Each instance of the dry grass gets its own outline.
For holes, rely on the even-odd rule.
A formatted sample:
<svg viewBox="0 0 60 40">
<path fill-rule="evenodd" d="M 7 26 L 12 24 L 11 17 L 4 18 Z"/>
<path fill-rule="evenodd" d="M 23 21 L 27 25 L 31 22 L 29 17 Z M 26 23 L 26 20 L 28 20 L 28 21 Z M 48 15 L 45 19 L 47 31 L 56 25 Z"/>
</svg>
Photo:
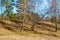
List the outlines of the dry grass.
<svg viewBox="0 0 60 40">
<path fill-rule="evenodd" d="M 0 36 L 7 35 L 17 35 L 17 34 L 11 31 L 0 27 Z"/>
<path fill-rule="evenodd" d="M 39 29 L 35 29 L 35 31 L 25 31 L 21 32 L 17 31 L 18 32 L 12 32 L 12 30 L 3 29 L 5 28 L 1 26 L 4 26 L 0 24 L 0 33 L 1 37 L 3 35 L 16 35 L 16 34 L 24 36 L 49 36 L 60 37 L 60 30 L 57 31 L 59 32 L 54 32 L 55 28 L 54 27 L 50 27 L 46 26 L 47 30 L 40 30 L 40 27 Z M 11 25 L 11 26 L 10 26 L 11 28 L 12 26 L 15 31 L 16 27 L 15 29 L 14 27 L 16 25 L 17 24 L 11 21 L 5 20 L 2 21 L 4 22 Z M 57 27 L 60 28 L 60 25 Z M 14 25 L 13 27 L 12 25 Z M 2 27 L 2 28 L 1 29 L 1 27 Z"/>
<path fill-rule="evenodd" d="M 9 35 L 11 36 L 0 36 L 0 40 L 60 40 L 60 38 L 47 36 L 45 37 L 35 37 L 23 36 L 15 36 Z"/>
</svg>

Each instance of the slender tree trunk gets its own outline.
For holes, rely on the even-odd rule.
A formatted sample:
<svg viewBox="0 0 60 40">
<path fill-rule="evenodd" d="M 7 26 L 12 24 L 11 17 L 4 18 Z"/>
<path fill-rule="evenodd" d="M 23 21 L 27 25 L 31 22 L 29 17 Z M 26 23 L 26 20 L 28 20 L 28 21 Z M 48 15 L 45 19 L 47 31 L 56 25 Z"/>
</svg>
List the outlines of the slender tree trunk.
<svg viewBox="0 0 60 40">
<path fill-rule="evenodd" d="M 55 32 L 57 32 L 57 18 L 56 20 L 56 24 L 55 22 L 56 27 Z"/>
</svg>

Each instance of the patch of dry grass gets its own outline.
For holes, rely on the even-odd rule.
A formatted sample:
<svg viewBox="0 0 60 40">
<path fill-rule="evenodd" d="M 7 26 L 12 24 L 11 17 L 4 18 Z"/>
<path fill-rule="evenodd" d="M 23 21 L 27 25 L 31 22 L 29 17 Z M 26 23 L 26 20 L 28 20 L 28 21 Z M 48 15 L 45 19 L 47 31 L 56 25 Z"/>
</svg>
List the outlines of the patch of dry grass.
<svg viewBox="0 0 60 40">
<path fill-rule="evenodd" d="M 7 35 L 17 35 L 17 34 L 13 32 L 6 29 L 0 27 L 0 36 Z"/>
<path fill-rule="evenodd" d="M 7 29 L 5 29 L 2 27 L 2 25 L 0 25 L 0 35 L 16 35 L 17 33 L 18 35 L 22 35 L 22 36 L 54 36 L 54 37 L 60 37 L 60 30 L 58 30 L 58 32 L 54 32 L 55 29 L 54 27 L 48 27 L 47 25 L 46 27 L 48 27 L 47 30 L 40 30 L 40 29 L 37 29 L 35 31 L 23 31 L 23 32 L 19 32 L 18 30 L 17 32 L 12 32 L 12 30 L 7 30 Z M 14 28 L 14 26 L 11 25 L 17 25 L 13 22 L 12 21 L 3 20 L 3 22 L 5 22 L 5 23 L 10 24 L 11 26 L 10 27 L 13 27 L 14 30 L 17 28 Z M 57 27 L 60 28 L 60 27 Z M 60 26 L 60 25 L 59 25 Z M 1 27 L 2 27 L 2 28 Z"/>
</svg>

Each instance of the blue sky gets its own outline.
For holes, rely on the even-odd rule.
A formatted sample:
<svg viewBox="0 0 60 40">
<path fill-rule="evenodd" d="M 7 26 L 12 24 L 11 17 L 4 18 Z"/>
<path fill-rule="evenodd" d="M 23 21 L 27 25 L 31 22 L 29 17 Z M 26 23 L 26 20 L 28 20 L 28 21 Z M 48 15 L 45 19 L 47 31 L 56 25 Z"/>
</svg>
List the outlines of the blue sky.
<svg viewBox="0 0 60 40">
<path fill-rule="evenodd" d="M 5 6 L 2 6 L 1 8 L 1 5 L 0 6 L 0 14 L 4 12 L 5 8 Z M 14 13 L 16 13 L 17 8 L 14 6 L 13 5 L 14 10 L 13 8 Z M 13 0 L 16 1 L 13 3 L 16 3 L 17 0 Z M 1 0 L 0 1 L 0 3 L 1 4 Z"/>
<path fill-rule="evenodd" d="M 44 14 L 48 11 L 51 6 L 51 4 L 52 0 L 42 0 L 38 1 L 35 6 L 35 10 L 36 8 L 35 12 L 42 14 Z M 40 2 L 41 1 L 41 4 Z M 48 3 L 48 1 L 49 1 L 49 2 Z"/>
<path fill-rule="evenodd" d="M 35 2 L 35 12 L 40 13 L 38 14 L 43 14 L 44 13 L 45 14 L 49 9 L 51 5 L 51 3 L 50 5 L 51 0 L 34 0 Z M 16 9 L 18 9 L 14 6 L 13 5 L 14 9 L 14 11 L 13 9 L 14 13 L 16 13 Z M 2 8 L 0 8 L 0 14 L 2 9 L 3 10 L 4 7 Z M 15 4 L 16 2 L 18 0 L 15 0 Z M 48 1 L 49 1 L 49 2 L 48 3 Z M 40 3 L 41 3 L 41 4 L 40 5 Z M 4 8 L 4 10 L 5 10 L 5 9 Z"/>
<path fill-rule="evenodd" d="M 52 0 L 34 0 L 35 4 L 35 9 L 34 10 L 35 12 L 41 14 L 39 15 L 43 15 L 50 9 L 52 1 Z M 32 6 L 31 10 L 33 11 L 34 6 L 33 8 Z M 32 5 L 34 4 L 33 2 Z"/>
<path fill-rule="evenodd" d="M 34 10 L 36 12 L 42 15 L 44 15 L 49 9 L 51 7 L 52 0 L 33 0 L 35 2 L 35 10 Z M 0 7 L 0 13 L 2 13 L 5 10 L 4 7 L 2 8 Z M 13 9 L 14 13 L 16 13 L 17 8 L 15 6 L 13 6 L 14 9 Z M 34 11 L 32 10 L 33 9 L 33 7 L 31 8 L 31 11 Z M 17 0 L 15 0 L 15 4 Z M 60 2 L 60 0 L 57 1 Z M 60 5 L 58 6 L 60 8 Z M 32 3 L 32 5 L 34 4 Z M 60 3 L 59 3 L 60 4 Z M 2 10 L 2 11 L 1 11 Z"/>
</svg>

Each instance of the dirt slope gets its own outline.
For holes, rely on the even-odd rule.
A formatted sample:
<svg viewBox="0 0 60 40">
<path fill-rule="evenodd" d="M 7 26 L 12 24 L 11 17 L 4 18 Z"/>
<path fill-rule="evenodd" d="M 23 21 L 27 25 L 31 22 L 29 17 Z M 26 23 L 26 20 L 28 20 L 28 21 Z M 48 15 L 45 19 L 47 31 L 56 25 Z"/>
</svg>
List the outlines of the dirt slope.
<svg viewBox="0 0 60 40">
<path fill-rule="evenodd" d="M 27 36 L 29 37 L 25 36 L 13 36 L 9 35 L 11 36 L 0 36 L 0 40 L 60 40 L 60 38 L 47 36 L 45 37 L 31 37 Z"/>
</svg>

